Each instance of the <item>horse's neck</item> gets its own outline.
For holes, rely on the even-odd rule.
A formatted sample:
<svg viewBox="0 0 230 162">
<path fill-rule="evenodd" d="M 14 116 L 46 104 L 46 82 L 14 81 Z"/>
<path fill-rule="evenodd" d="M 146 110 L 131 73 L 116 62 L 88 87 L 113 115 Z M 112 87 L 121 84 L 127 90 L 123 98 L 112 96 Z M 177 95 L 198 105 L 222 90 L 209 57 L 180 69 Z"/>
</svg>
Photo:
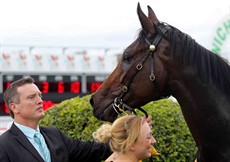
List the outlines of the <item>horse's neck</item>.
<svg viewBox="0 0 230 162">
<path fill-rule="evenodd" d="M 197 121 L 200 117 L 200 120 L 212 118 L 216 118 L 221 117 L 222 119 L 225 118 L 230 120 L 230 98 L 215 87 L 210 85 L 211 84 L 204 83 L 197 79 L 188 78 L 188 80 L 180 80 L 174 81 L 171 86 L 174 89 L 172 93 L 179 103 L 181 107 L 186 119 L 188 119 L 187 118 L 191 120 L 196 119 Z"/>
<path fill-rule="evenodd" d="M 189 80 L 175 80 L 171 82 L 171 86 L 173 90 L 173 96 L 176 98 L 180 105 L 185 119 L 194 138 L 199 148 L 205 150 L 205 151 L 209 149 L 209 153 L 213 153 L 216 151 L 224 151 L 223 147 L 230 147 L 230 101 L 229 97 L 224 94 L 216 88 L 206 83 L 202 83 L 199 79 L 194 79 L 194 80 L 190 78 Z"/>
</svg>

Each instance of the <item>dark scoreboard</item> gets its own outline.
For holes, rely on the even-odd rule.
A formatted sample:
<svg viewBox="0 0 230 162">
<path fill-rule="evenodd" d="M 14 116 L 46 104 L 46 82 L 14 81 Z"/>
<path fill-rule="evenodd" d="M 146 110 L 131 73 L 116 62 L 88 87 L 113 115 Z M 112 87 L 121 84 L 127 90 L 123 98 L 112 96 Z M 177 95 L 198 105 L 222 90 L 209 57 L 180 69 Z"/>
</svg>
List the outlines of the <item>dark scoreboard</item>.
<svg viewBox="0 0 230 162">
<path fill-rule="evenodd" d="M 43 105 L 43 106 L 45 110 L 57 103 L 59 103 L 64 100 L 72 98 L 78 96 L 82 96 L 93 93 L 100 87 L 103 82 L 108 76 L 110 74 L 104 73 L 81 73 L 77 74 L 69 73 L 71 74 L 61 73 L 20 73 L 0 73 L 0 79 L 1 83 L 0 88 L 0 115 L 9 115 L 9 111 L 3 99 L 3 93 L 10 84 L 14 81 L 20 79 L 20 78 L 29 76 L 35 79 L 35 84 L 36 84 L 42 93 Z"/>
</svg>

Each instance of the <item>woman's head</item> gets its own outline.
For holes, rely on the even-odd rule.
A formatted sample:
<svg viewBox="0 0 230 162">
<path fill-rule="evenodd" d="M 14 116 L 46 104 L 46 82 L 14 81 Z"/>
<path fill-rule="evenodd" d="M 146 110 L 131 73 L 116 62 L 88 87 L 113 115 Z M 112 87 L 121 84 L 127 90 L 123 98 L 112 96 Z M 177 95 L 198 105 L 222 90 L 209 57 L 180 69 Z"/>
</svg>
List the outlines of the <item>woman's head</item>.
<svg viewBox="0 0 230 162">
<path fill-rule="evenodd" d="M 135 152 L 136 156 L 138 151 L 142 151 L 139 149 L 143 148 L 146 153 L 146 150 L 150 150 L 152 144 L 156 142 L 154 138 L 152 136 L 152 132 L 149 125 L 147 123 L 143 117 L 141 117 L 134 115 L 127 115 L 119 118 L 111 125 L 109 124 L 105 124 L 103 125 L 93 134 L 94 138 L 101 142 L 105 142 L 109 141 L 112 151 L 125 154 L 129 151 Z M 149 151 L 148 155 L 144 155 L 146 159 L 146 157 L 151 157 L 150 151 Z M 141 146 L 137 147 L 137 144 Z M 142 155 L 137 155 L 140 156 Z"/>
</svg>

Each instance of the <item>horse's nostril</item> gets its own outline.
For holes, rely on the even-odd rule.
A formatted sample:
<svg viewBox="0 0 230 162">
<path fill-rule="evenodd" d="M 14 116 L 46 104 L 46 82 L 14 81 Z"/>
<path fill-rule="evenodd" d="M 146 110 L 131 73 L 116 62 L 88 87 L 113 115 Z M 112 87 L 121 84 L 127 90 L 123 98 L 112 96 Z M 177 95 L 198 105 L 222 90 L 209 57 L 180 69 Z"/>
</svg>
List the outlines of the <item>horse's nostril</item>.
<svg viewBox="0 0 230 162">
<path fill-rule="evenodd" d="M 92 95 L 89 101 L 92 107 L 93 107 L 94 103 L 94 102 Z"/>
</svg>

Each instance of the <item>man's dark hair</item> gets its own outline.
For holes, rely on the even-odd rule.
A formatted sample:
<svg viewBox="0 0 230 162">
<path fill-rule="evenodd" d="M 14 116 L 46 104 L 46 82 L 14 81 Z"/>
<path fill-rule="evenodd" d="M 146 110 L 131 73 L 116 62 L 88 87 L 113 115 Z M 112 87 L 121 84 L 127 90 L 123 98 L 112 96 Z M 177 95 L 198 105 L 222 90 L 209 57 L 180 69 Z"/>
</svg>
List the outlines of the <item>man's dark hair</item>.
<svg viewBox="0 0 230 162">
<path fill-rule="evenodd" d="M 30 84 L 34 83 L 34 79 L 30 77 L 25 77 L 20 79 L 16 81 L 15 81 L 12 83 L 10 85 L 5 91 L 3 95 L 5 103 L 7 104 L 9 111 L 10 109 L 10 114 L 13 119 L 14 117 L 14 115 L 10 107 L 10 103 L 15 102 L 15 103 L 19 103 L 20 101 L 20 95 L 17 90 L 17 88 L 22 86 L 26 84 Z"/>
</svg>

